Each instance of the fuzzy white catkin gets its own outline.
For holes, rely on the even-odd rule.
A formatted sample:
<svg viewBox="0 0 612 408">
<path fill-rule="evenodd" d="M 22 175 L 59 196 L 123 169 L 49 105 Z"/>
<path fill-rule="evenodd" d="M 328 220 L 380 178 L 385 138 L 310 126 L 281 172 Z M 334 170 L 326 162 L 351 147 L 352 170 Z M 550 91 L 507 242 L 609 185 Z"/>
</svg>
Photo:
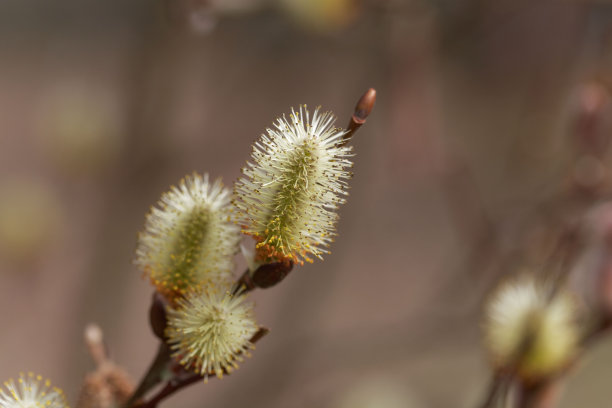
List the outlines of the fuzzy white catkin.
<svg viewBox="0 0 612 408">
<path fill-rule="evenodd" d="M 0 408 L 69 408 L 62 390 L 52 386 L 50 380 L 45 380 L 42 376 L 31 373 L 25 374 L 21 373 L 16 382 L 12 379 L 8 381 L 4 382 L 4 388 L 0 388 Z"/>
<path fill-rule="evenodd" d="M 207 174 L 203 176 L 195 174 L 184 178 L 178 185 L 162 196 L 157 206 L 152 208 L 146 218 L 145 229 L 139 236 L 135 262 L 151 280 L 158 290 L 171 300 L 183 296 L 205 281 L 212 279 L 225 280 L 230 279 L 234 266 L 233 256 L 237 253 L 240 239 L 240 231 L 232 219 L 231 194 L 229 190 L 224 188 L 220 180 L 210 183 Z"/>
<path fill-rule="evenodd" d="M 253 316 L 253 304 L 245 301 L 245 295 L 231 295 L 229 287 L 206 285 L 200 293 L 193 293 L 185 298 L 179 299 L 177 307 L 168 309 L 168 327 L 166 331 L 173 355 L 183 365 L 187 368 L 198 372 L 206 378 L 210 373 L 222 378 L 224 371 L 229 372 L 238 367 L 236 362 L 242 360 L 241 355 L 248 355 L 248 350 L 253 347 L 250 340 L 258 329 Z"/>
<path fill-rule="evenodd" d="M 284 116 L 276 121 L 273 128 L 266 131 L 254 145 L 250 162 L 242 169 L 243 175 L 235 184 L 235 204 L 238 209 L 238 220 L 244 232 L 257 240 L 257 256 L 265 261 L 291 261 L 299 263 L 312 260 L 311 256 L 322 258 L 334 237 L 338 206 L 345 202 L 348 188 L 347 181 L 350 177 L 352 147 L 346 146 L 343 139 L 346 131 L 334 127 L 336 117 L 330 112 L 321 113 L 317 107 L 311 118 L 306 106 L 301 106 L 298 112 L 292 110 L 288 118 Z"/>
</svg>

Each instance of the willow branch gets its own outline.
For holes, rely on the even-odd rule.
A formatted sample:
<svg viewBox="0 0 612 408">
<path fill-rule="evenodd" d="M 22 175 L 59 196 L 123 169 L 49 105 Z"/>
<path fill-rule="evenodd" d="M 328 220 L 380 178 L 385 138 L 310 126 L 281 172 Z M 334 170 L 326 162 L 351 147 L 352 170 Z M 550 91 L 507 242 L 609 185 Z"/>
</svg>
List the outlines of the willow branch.
<svg viewBox="0 0 612 408">
<path fill-rule="evenodd" d="M 168 381 L 164 387 L 148 401 L 133 405 L 133 408 L 155 408 L 163 400 L 181 389 L 197 382 L 202 381 L 203 377 L 199 374 L 188 371 L 178 365 L 174 376 L 175 377 Z M 269 329 L 261 326 L 258 331 L 250 338 L 250 343 L 255 344 L 269 332 Z M 224 375 L 231 375 L 228 371 L 224 369 L 223 372 Z M 215 377 L 214 373 L 209 377 L 211 378 Z"/>
</svg>

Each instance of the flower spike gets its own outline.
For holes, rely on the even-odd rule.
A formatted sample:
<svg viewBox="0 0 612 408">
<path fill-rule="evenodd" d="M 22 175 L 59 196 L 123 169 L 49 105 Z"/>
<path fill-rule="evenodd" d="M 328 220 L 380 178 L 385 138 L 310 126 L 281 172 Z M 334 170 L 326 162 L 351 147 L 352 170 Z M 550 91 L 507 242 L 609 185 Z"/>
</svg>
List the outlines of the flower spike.
<svg viewBox="0 0 612 408">
<path fill-rule="evenodd" d="M 242 171 L 244 176 L 235 183 L 235 204 L 239 211 L 238 220 L 244 233 L 256 238 L 257 257 L 261 263 L 291 261 L 301 264 L 305 261 L 312 262 L 311 255 L 321 259 L 336 234 L 335 227 L 338 217 L 337 210 L 339 205 L 345 202 L 348 186 L 347 181 L 350 177 L 352 147 L 344 145 L 343 137 L 347 131 L 333 127 L 336 117 L 330 112 L 321 113 L 317 107 L 311 118 L 306 106 L 301 106 L 298 112 L 293 110 L 288 119 L 284 116 L 276 121 L 273 129 L 268 129 L 254 145 L 252 155 L 253 164 L 249 161 Z"/>
<path fill-rule="evenodd" d="M 52 386 L 49 380 L 45 380 L 42 376 L 31 373 L 25 374 L 21 373 L 16 384 L 14 380 L 4 381 L 4 388 L 0 388 L 0 408 L 68 408 L 64 393 L 61 389 Z"/>
<path fill-rule="evenodd" d="M 242 361 L 242 354 L 248 355 L 248 350 L 252 348 L 251 338 L 259 330 L 253 317 L 253 304 L 244 301 L 245 295 L 231 295 L 231 287 L 209 285 L 204 287 L 200 293 L 194 293 L 178 301 L 178 307 L 168 309 L 168 326 L 166 330 L 166 335 L 174 356 L 185 368 L 193 370 L 207 379 L 208 375 L 215 375 L 220 378 L 226 373 L 230 373 L 233 369 L 238 368 L 237 361 Z"/>
<path fill-rule="evenodd" d="M 226 280 L 231 276 L 234 265 L 233 256 L 238 250 L 240 232 L 231 218 L 230 191 L 224 188 L 220 180 L 210 183 L 207 174 L 202 177 L 195 173 L 181 181 L 178 187 L 174 187 L 162 196 L 157 207 L 153 207 L 146 218 L 145 229 L 139 236 L 135 262 L 150 279 L 160 292 L 172 302 L 203 282 L 212 279 Z"/>
</svg>

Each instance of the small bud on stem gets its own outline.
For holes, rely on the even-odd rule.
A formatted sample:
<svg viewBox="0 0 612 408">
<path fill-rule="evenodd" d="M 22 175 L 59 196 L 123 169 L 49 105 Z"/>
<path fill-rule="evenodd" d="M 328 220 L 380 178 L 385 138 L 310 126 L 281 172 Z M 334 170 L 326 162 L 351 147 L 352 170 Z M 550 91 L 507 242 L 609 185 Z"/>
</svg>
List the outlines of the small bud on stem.
<svg viewBox="0 0 612 408">
<path fill-rule="evenodd" d="M 252 279 L 255 285 L 260 288 L 268 288 L 274 286 L 283 280 L 291 271 L 293 267 L 293 262 L 289 261 L 288 262 L 282 261 L 284 262 L 276 262 L 262 265 L 256 269 L 252 276 Z"/>
<path fill-rule="evenodd" d="M 160 340 L 165 341 L 165 332 L 167 324 L 167 317 L 166 308 L 168 305 L 168 303 L 165 299 L 160 293 L 156 291 L 153 295 L 153 298 L 149 313 L 149 318 L 151 327 L 153 332 Z"/>
<path fill-rule="evenodd" d="M 373 88 L 369 88 L 361 97 L 356 104 L 354 112 L 346 128 L 347 132 L 343 137 L 346 143 L 356 131 L 358 129 L 365 123 L 375 104 L 376 100 L 376 90 Z"/>
</svg>

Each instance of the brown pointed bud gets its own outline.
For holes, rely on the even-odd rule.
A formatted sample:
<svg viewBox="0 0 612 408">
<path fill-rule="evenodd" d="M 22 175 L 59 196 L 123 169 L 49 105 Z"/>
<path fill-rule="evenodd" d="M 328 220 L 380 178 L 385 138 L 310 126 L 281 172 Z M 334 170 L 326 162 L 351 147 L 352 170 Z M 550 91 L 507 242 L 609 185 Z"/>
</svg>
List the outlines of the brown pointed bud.
<svg viewBox="0 0 612 408">
<path fill-rule="evenodd" d="M 370 87 L 362 96 L 357 103 L 355 109 L 354 114 L 352 120 L 358 123 L 365 123 L 365 121 L 371 112 L 374 106 L 376 99 L 376 90 Z"/>
<path fill-rule="evenodd" d="M 369 88 L 361 97 L 356 104 L 354 112 L 347 126 L 347 132 L 344 136 L 345 143 L 354 134 L 357 129 L 363 125 L 374 107 L 376 100 L 376 90 L 373 88 Z"/>
<path fill-rule="evenodd" d="M 152 302 L 149 313 L 150 324 L 153 332 L 156 336 L 162 340 L 166 339 L 165 338 L 165 331 L 167 324 L 167 317 L 166 312 L 167 302 L 163 296 L 157 292 L 154 292 Z"/>
<path fill-rule="evenodd" d="M 281 262 L 275 262 L 262 265 L 256 269 L 252 276 L 252 281 L 257 287 L 264 288 L 272 287 L 280 282 L 289 274 L 293 267 L 293 261 L 283 261 Z"/>
</svg>

